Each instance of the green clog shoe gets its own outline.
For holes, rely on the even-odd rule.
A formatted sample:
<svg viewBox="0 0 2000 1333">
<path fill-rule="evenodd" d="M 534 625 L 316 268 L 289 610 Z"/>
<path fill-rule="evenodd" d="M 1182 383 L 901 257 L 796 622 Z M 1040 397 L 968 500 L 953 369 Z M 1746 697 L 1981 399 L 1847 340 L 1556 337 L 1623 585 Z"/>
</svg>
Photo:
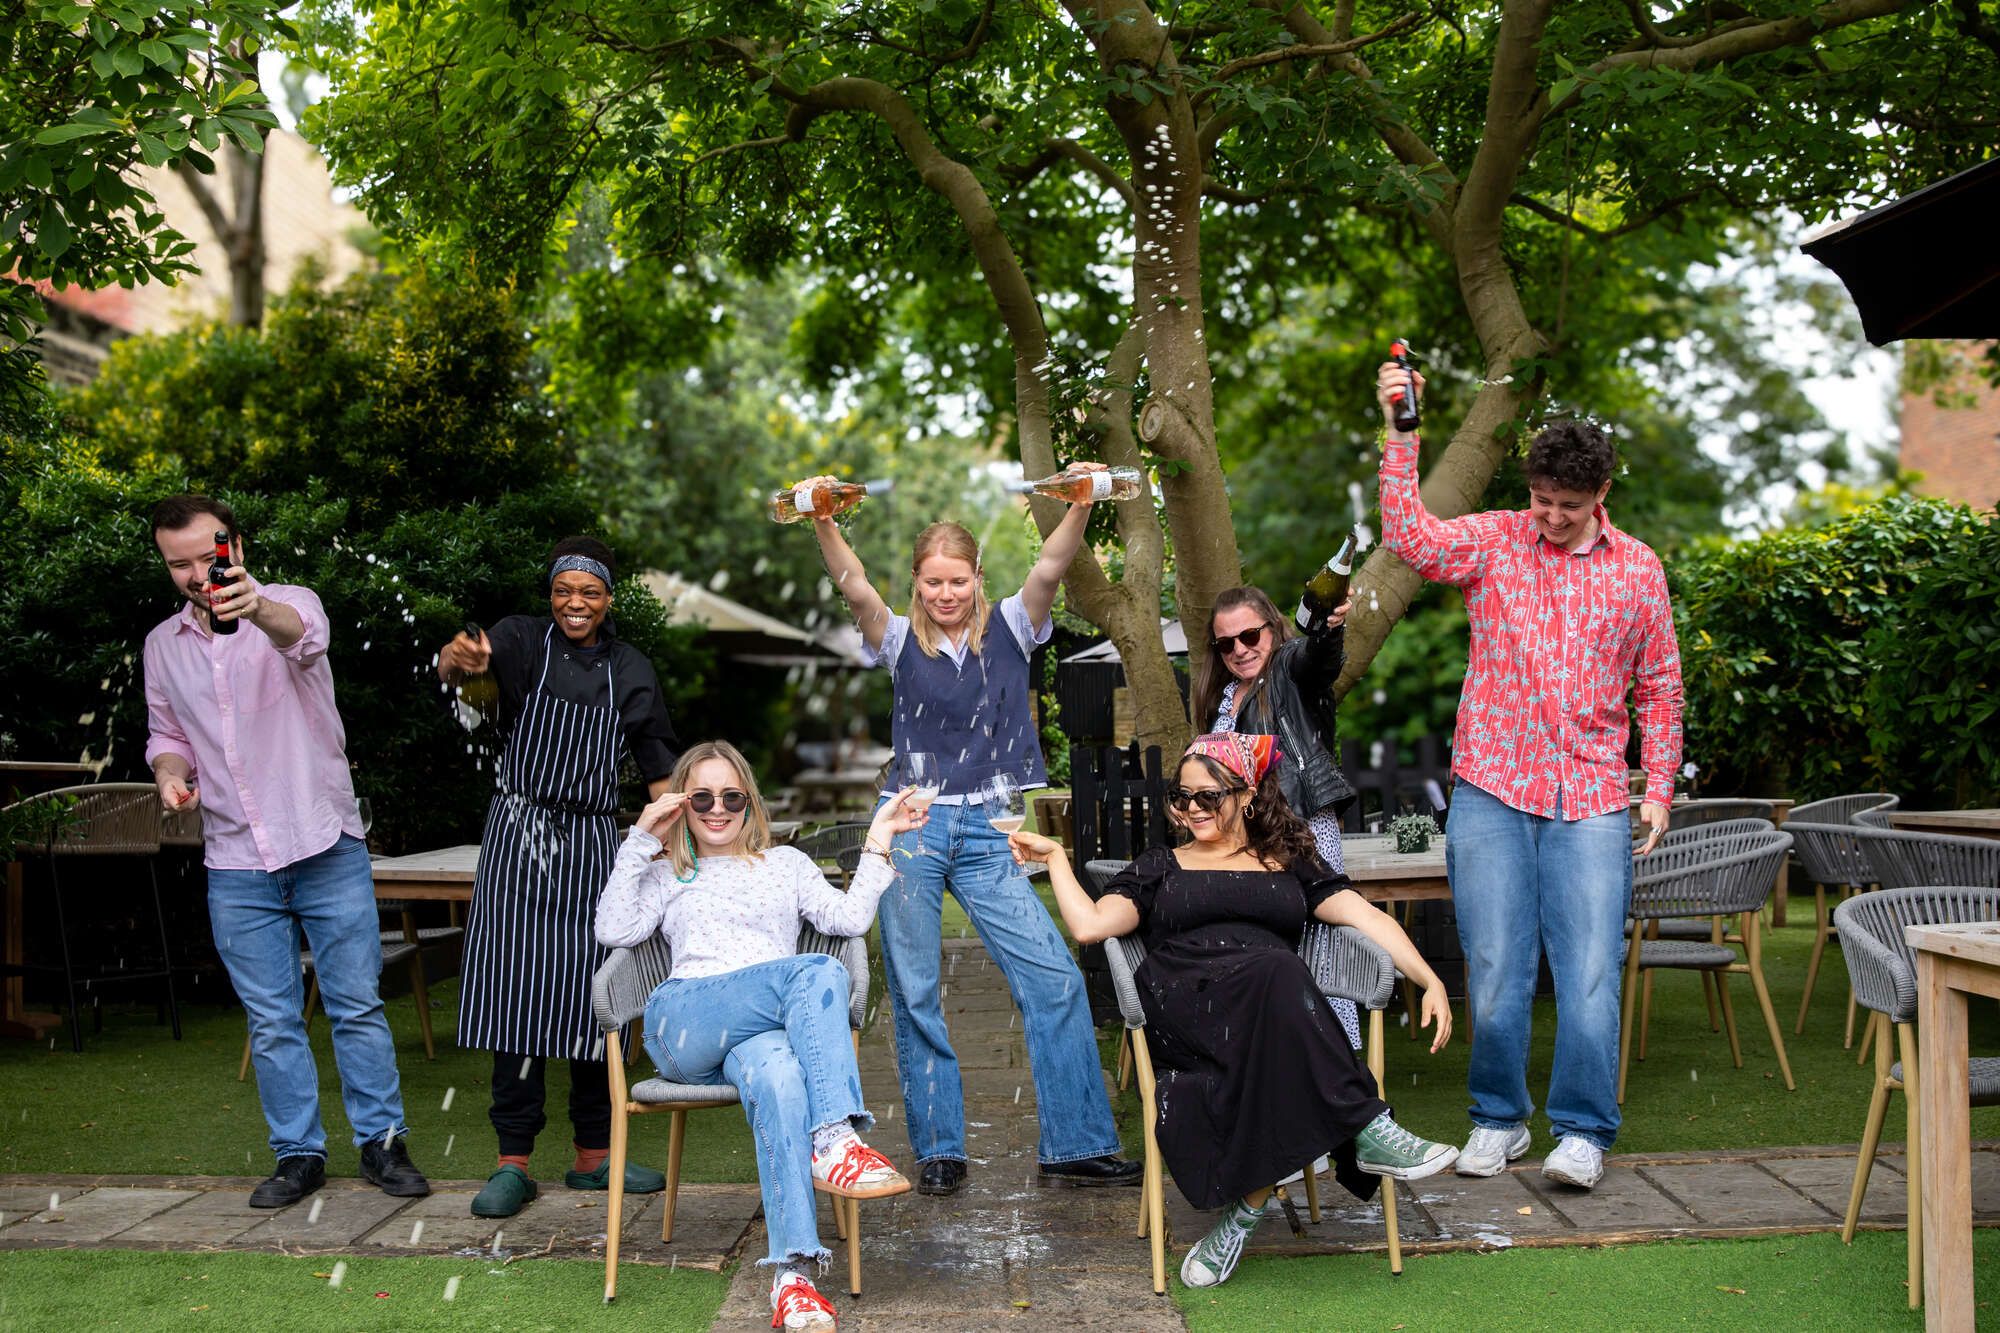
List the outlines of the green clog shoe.
<svg viewBox="0 0 2000 1333">
<path fill-rule="evenodd" d="M 471 1203 L 471 1211 L 474 1216 L 485 1218 L 505 1218 L 513 1216 L 538 1195 L 539 1188 L 536 1182 L 518 1166 L 506 1164 L 497 1169 Z"/>
<path fill-rule="evenodd" d="M 624 1174 L 624 1188 L 627 1193 L 647 1194 L 664 1191 L 666 1183 L 664 1174 L 656 1170 L 628 1162 Z M 564 1180 L 568 1188 L 578 1190 L 608 1190 L 610 1163 L 608 1159 L 592 1172 L 567 1171 Z"/>
</svg>

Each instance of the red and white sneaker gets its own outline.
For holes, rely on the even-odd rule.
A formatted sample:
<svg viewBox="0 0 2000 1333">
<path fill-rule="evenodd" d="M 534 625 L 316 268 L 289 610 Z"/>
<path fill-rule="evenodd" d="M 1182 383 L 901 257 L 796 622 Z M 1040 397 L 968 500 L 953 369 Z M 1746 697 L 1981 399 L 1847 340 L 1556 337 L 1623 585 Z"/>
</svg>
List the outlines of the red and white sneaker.
<svg viewBox="0 0 2000 1333">
<path fill-rule="evenodd" d="M 794 1273 L 786 1276 L 773 1293 L 774 1311 L 771 1327 L 793 1333 L 803 1330 L 821 1330 L 829 1333 L 837 1328 L 837 1319 L 833 1306 L 817 1290 L 809 1279 Z"/>
<path fill-rule="evenodd" d="M 904 1193 L 910 1189 L 910 1182 L 897 1171 L 887 1159 L 856 1137 L 848 1137 L 842 1146 L 813 1157 L 811 1169 L 815 1189 L 848 1198 L 874 1198 Z"/>
</svg>

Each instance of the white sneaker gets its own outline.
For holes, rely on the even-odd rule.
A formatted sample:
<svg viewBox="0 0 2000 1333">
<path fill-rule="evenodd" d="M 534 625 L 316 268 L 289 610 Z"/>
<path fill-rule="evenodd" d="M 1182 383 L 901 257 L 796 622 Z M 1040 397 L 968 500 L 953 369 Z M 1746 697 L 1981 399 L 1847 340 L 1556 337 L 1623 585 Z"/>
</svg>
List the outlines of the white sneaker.
<svg viewBox="0 0 2000 1333">
<path fill-rule="evenodd" d="M 1474 1177 L 1491 1177 L 1503 1171 L 1508 1163 L 1525 1155 L 1531 1145 L 1531 1134 L 1526 1125 L 1517 1125 L 1511 1128 L 1476 1126 L 1457 1159 L 1456 1170 L 1458 1175 Z"/>
<path fill-rule="evenodd" d="M 1542 1172 L 1548 1180 L 1584 1189 L 1591 1188 L 1600 1181 L 1604 1173 L 1604 1151 L 1582 1136 L 1568 1135 L 1563 1137 L 1555 1150 L 1544 1160 Z"/>
<path fill-rule="evenodd" d="M 1322 1175 L 1330 1169 L 1330 1160 L 1327 1155 L 1323 1154 L 1313 1162 L 1311 1169 L 1315 1176 Z M 1289 1186 L 1303 1181 L 1306 1172 L 1299 1170 L 1277 1182 L 1278 1186 Z"/>
</svg>

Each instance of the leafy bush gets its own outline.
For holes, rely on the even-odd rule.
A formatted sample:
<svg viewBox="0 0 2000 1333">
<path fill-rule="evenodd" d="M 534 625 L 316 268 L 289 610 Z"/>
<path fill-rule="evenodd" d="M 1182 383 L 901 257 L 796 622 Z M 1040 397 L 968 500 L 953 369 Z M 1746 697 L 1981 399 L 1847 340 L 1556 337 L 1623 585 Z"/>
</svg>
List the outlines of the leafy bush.
<svg viewBox="0 0 2000 1333">
<path fill-rule="evenodd" d="M 1701 768 L 1707 791 L 1789 795 L 1800 800 L 1875 788 L 1901 792 L 1911 804 L 1947 803 L 2000 789 L 2000 761 L 1988 726 L 1995 708 L 1994 628 L 2000 609 L 2000 541 L 1990 515 L 1935 500 L 1891 497 L 1825 525 L 1699 548 L 1669 565 L 1687 696 L 1687 758 Z"/>
<path fill-rule="evenodd" d="M 248 538 L 248 564 L 260 580 L 313 587 L 331 619 L 333 663 L 357 793 L 372 800 L 378 845 L 401 849 L 475 839 L 491 782 L 489 734 L 463 732 L 439 697 L 432 654 L 464 622 L 545 609 L 541 580 L 547 549 L 560 535 L 597 530 L 599 506 L 575 473 L 558 420 L 542 406 L 527 371 L 526 339 L 507 292 L 414 277 L 359 277 L 327 293 L 302 285 L 274 310 L 263 335 L 206 327 L 118 344 L 98 381 L 62 401 L 68 421 L 4 440 L 8 483 L 0 494 L 0 544 L 19 576 L 0 584 L 0 673 L 25 686 L 0 700 L 0 743 L 25 756 L 107 758 L 106 778 L 147 778 L 140 651 L 146 632 L 181 605 L 150 542 L 149 509 L 163 495 L 202 489 L 231 504 Z M 656 662 L 671 711 L 701 692 L 709 666 L 690 629 L 669 628 L 645 589 L 627 579 L 617 590 L 619 631 Z"/>
</svg>

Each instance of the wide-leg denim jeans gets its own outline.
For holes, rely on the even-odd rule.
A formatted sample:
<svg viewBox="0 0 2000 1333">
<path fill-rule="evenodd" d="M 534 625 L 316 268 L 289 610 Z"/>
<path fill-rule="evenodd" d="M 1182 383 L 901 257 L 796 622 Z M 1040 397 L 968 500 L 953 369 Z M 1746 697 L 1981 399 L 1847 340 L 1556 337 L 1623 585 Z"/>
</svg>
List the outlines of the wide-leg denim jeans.
<svg viewBox="0 0 2000 1333">
<path fill-rule="evenodd" d="M 1546 950 L 1556 989 L 1557 1031 L 1546 1110 L 1555 1136 L 1577 1135 L 1608 1150 L 1622 1122 L 1616 1097 L 1622 951 L 1633 876 L 1629 817 L 1625 809 L 1581 820 L 1532 816 L 1461 779 L 1455 783 L 1447 827 L 1447 861 L 1457 926 L 1466 959 L 1474 1038 L 1470 1064 L 1471 1119 L 1478 1125 L 1503 1129 L 1526 1123 L 1533 1111 L 1526 1080 L 1534 992 L 1540 956 Z"/>
<path fill-rule="evenodd" d="M 1051 1165 L 1114 1153 L 1121 1148 L 1107 1097 L 1083 979 L 1061 932 L 1011 856 L 1005 835 L 992 828 L 984 805 L 933 804 L 926 825 L 896 838 L 894 857 L 897 875 L 878 906 L 887 988 L 895 1016 L 898 1064 L 911 1144 L 919 1162 L 966 1159 L 965 1113 L 960 1068 L 943 1019 L 941 1000 L 941 912 L 944 891 L 953 893 L 1005 978 L 1022 1017 L 1038 1108 L 1040 1163 Z"/>
<path fill-rule="evenodd" d="M 379 992 L 382 953 L 370 858 L 364 842 L 343 833 L 331 848 L 275 872 L 210 869 L 207 893 L 215 942 L 248 1018 L 252 1057 L 272 1149 L 278 1157 L 327 1155 L 315 1066 L 302 1009 L 301 933 L 312 950 L 321 999 L 331 1022 L 334 1053 L 344 1102 L 356 1145 L 406 1133 L 394 1048 Z"/>
<path fill-rule="evenodd" d="M 769 1239 L 768 1255 L 759 1265 L 828 1260 L 830 1252 L 819 1241 L 811 1173 L 812 1131 L 845 1119 L 860 1131 L 873 1126 L 873 1116 L 865 1109 L 848 1023 L 849 972 L 836 958 L 806 953 L 706 977 L 666 980 L 650 996 L 645 1014 L 645 1048 L 666 1079 L 687 1083 L 711 1083 L 718 1073 L 737 1089 L 756 1142 L 760 1188 Z"/>
</svg>

